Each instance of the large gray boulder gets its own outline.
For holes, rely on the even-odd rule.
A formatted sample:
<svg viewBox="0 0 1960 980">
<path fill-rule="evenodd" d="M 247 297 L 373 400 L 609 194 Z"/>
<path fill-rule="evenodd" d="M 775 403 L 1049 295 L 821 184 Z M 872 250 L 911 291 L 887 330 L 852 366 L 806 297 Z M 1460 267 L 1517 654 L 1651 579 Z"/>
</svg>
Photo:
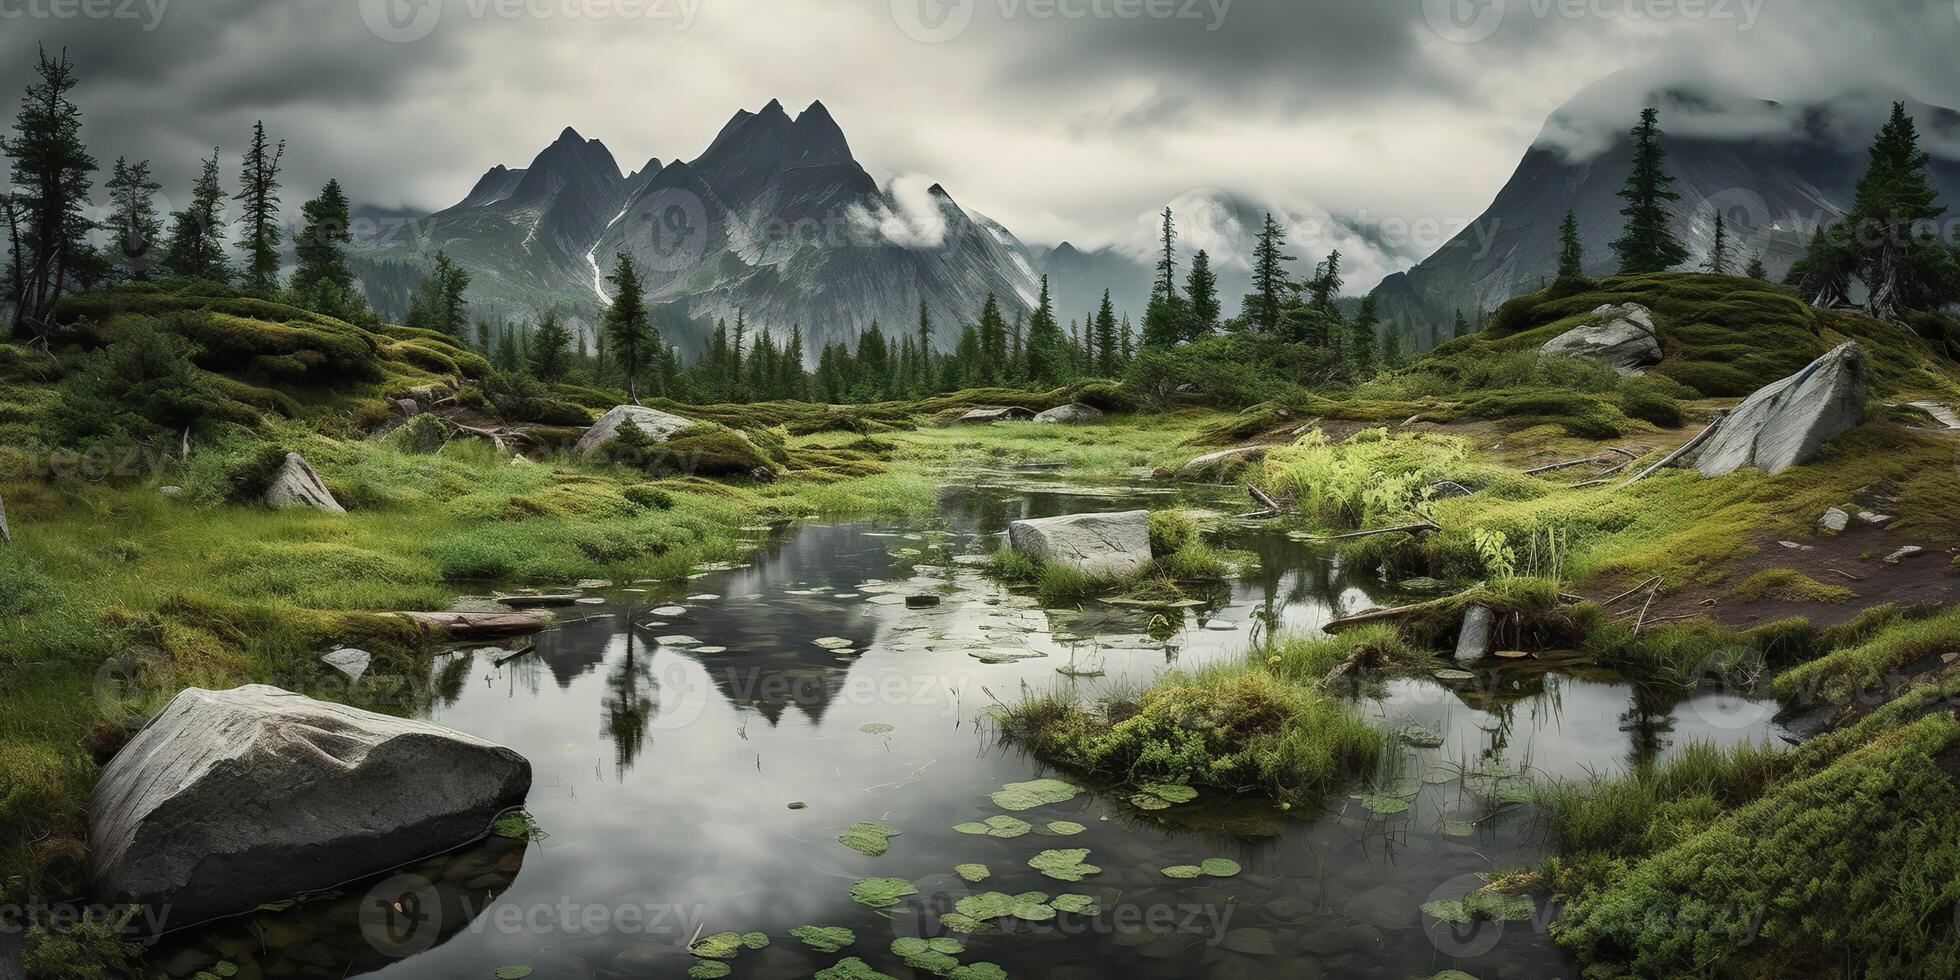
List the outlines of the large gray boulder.
<svg viewBox="0 0 1960 980">
<path fill-rule="evenodd" d="M 1118 578 L 1138 574 L 1152 562 L 1148 511 L 1132 511 L 1120 513 L 1077 515 L 1012 522 L 1009 528 L 1009 547 L 1046 564 L 1068 567 L 1094 578 Z"/>
<path fill-rule="evenodd" d="M 1046 411 L 1034 416 L 1034 422 L 1046 424 L 1081 425 L 1100 423 L 1104 418 L 1104 413 L 1094 408 L 1079 404 L 1068 404 Z"/>
<path fill-rule="evenodd" d="M 586 431 L 574 448 L 575 455 L 584 455 L 600 448 L 616 439 L 623 423 L 630 418 L 640 430 L 655 442 L 664 442 L 675 434 L 693 425 L 692 421 L 679 416 L 640 406 L 624 405 L 608 411 L 590 428 Z"/>
<path fill-rule="evenodd" d="M 1270 452 L 1273 447 L 1264 445 L 1252 446 L 1243 446 L 1199 456 L 1183 464 L 1176 473 L 1180 480 L 1201 480 L 1227 476 L 1240 467 L 1263 460 Z"/>
<path fill-rule="evenodd" d="M 1460 628 L 1458 642 L 1454 657 L 1459 664 L 1475 664 L 1485 659 L 1490 653 L 1491 639 L 1495 621 L 1495 613 L 1490 607 L 1480 604 L 1474 604 L 1467 609 Z"/>
<path fill-rule="evenodd" d="M 344 514 L 345 510 L 336 500 L 307 461 L 297 453 L 288 453 L 283 464 L 274 477 L 265 495 L 266 503 L 277 509 L 308 508 L 335 514 Z"/>
<path fill-rule="evenodd" d="M 1624 374 L 1638 374 L 1661 361 L 1664 356 L 1650 310 L 1638 304 L 1605 305 L 1594 311 L 1592 321 L 1565 333 L 1541 347 L 1542 353 L 1594 360 Z"/>
<path fill-rule="evenodd" d="M 91 876 L 100 900 L 169 909 L 171 928 L 188 926 L 396 867 L 479 839 L 499 812 L 523 802 L 531 783 L 531 765 L 515 751 L 425 722 L 388 717 L 257 684 L 229 691 L 183 690 L 104 769 L 91 799 Z"/>
<path fill-rule="evenodd" d="M 1706 442 L 1682 462 L 1696 467 L 1704 476 L 1718 477 L 1746 467 L 1757 467 L 1773 475 L 1810 461 L 1832 439 L 1864 422 L 1870 371 L 1860 345 L 1848 341 L 1798 372 L 1751 395 L 1717 426 Z"/>
</svg>

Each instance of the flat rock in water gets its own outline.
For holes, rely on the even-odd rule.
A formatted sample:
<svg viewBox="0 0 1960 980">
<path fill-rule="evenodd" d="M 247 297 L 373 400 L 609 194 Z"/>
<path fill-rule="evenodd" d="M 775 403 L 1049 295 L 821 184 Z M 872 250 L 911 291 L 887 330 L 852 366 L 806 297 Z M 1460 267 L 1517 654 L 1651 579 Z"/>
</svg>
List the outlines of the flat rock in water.
<svg viewBox="0 0 1960 980">
<path fill-rule="evenodd" d="M 187 926 L 379 872 L 467 843 L 482 835 L 500 812 L 523 801 L 531 785 L 531 766 L 518 752 L 434 725 L 321 702 L 273 687 L 256 685 L 223 692 L 192 689 L 181 692 L 103 770 L 90 805 L 91 875 L 99 900 L 168 908 L 172 925 Z"/>
<path fill-rule="evenodd" d="M 1462 664 L 1473 664 L 1482 660 L 1490 653 L 1490 643 L 1495 614 L 1488 606 L 1477 604 L 1467 608 L 1460 630 L 1455 656 L 1455 660 Z"/>
<path fill-rule="evenodd" d="M 640 406 L 623 405 L 608 411 L 583 435 L 574 448 L 575 455 L 584 455 L 605 446 L 616 439 L 623 423 L 630 419 L 641 431 L 655 442 L 665 442 L 676 433 L 693 425 L 692 421 L 682 417 Z"/>
<path fill-rule="evenodd" d="M 297 453 L 288 453 L 266 492 L 265 502 L 276 509 L 307 508 L 334 514 L 344 514 L 345 510 L 327 489 L 315 470 Z"/>
<path fill-rule="evenodd" d="M 1734 410 L 1687 462 L 1708 478 L 1723 476 L 1746 467 L 1757 467 L 1773 475 L 1813 460 L 1827 442 L 1863 423 L 1870 371 L 1860 345 L 1848 341 L 1797 373 L 1755 393 Z"/>
<path fill-rule="evenodd" d="M 1034 421 L 1038 423 L 1049 424 L 1079 425 L 1100 423 L 1104 418 L 1104 413 L 1089 406 L 1078 404 L 1069 404 L 1045 411 L 1035 416 Z"/>
<path fill-rule="evenodd" d="M 1136 574 L 1146 568 L 1152 560 L 1148 512 L 1139 510 L 1112 514 L 1087 514 L 1013 522 L 1009 528 L 1009 546 L 1041 563 L 1071 568 L 1092 578 L 1121 578 Z"/>
<path fill-rule="evenodd" d="M 1243 446 L 1197 457 L 1184 464 L 1175 474 L 1179 480 L 1197 480 L 1224 475 L 1232 468 L 1262 460 L 1270 453 L 1272 446 Z"/>
<path fill-rule="evenodd" d="M 350 648 L 344 648 L 324 655 L 321 659 L 322 663 L 357 681 L 365 674 L 372 662 L 372 655 L 366 651 Z"/>
<path fill-rule="evenodd" d="M 1664 356 L 1650 310 L 1638 304 L 1604 305 L 1594 311 L 1592 322 L 1569 331 L 1545 344 L 1541 349 L 1542 353 L 1593 360 L 1628 375 L 1643 373 L 1645 368 L 1658 364 Z"/>
</svg>

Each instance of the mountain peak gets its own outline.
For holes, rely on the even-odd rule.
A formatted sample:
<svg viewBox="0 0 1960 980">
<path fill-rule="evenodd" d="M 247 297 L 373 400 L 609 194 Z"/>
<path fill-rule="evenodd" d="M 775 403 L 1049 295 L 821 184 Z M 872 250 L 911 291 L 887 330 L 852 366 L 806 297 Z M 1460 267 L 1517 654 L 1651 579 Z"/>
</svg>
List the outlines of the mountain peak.
<svg viewBox="0 0 1960 980">
<path fill-rule="evenodd" d="M 762 109 L 759 115 L 764 116 L 775 116 L 779 115 L 786 116 L 786 111 L 779 100 L 775 99 L 771 99 L 769 103 Z"/>
<path fill-rule="evenodd" d="M 573 127 L 567 126 L 558 137 L 556 142 L 574 142 L 581 143 L 585 142 L 584 138 Z"/>
</svg>

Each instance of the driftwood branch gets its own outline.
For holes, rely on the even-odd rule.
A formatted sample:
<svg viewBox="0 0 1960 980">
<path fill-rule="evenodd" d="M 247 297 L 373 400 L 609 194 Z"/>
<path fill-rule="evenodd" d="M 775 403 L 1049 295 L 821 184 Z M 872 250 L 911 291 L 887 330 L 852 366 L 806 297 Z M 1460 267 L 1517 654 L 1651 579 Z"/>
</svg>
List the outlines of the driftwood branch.
<svg viewBox="0 0 1960 980">
<path fill-rule="evenodd" d="M 1661 576 L 1655 576 L 1637 585 L 1631 589 L 1606 601 L 1602 605 L 1606 607 L 1611 607 L 1626 599 L 1656 586 L 1661 580 Z"/>
<path fill-rule="evenodd" d="M 1534 475 L 1566 469 L 1599 462 L 1603 459 L 1603 454 L 1596 454 L 1591 456 L 1553 463 L 1524 471 L 1524 475 Z"/>
<path fill-rule="evenodd" d="M 12 542 L 10 531 L 6 517 L 4 505 L 4 501 L 0 499 L 0 544 L 6 544 L 10 545 Z"/>
<path fill-rule="evenodd" d="M 1323 628 L 1326 633 L 1335 634 L 1360 626 L 1403 618 L 1432 607 L 1435 602 L 1426 602 L 1418 604 L 1381 609 L 1335 620 L 1327 623 Z"/>
<path fill-rule="evenodd" d="M 1343 541 L 1397 533 L 1419 533 L 1440 531 L 1441 527 L 1429 522 L 1372 530 L 1352 532 L 1333 536 L 1308 536 L 1306 540 L 1322 543 Z"/>
<path fill-rule="evenodd" d="M 1255 485 L 1249 484 L 1247 488 L 1249 494 L 1269 512 L 1276 514 L 1280 513 L 1282 508 L 1279 502 Z"/>
<path fill-rule="evenodd" d="M 532 613 L 460 613 L 438 612 L 405 612 L 393 614 L 423 626 L 441 631 L 451 640 L 499 639 L 539 632 L 545 628 L 546 620 L 544 616 Z"/>
<path fill-rule="evenodd" d="M 1727 411 L 1717 415 L 1714 421 L 1698 435 L 1658 462 L 1625 482 L 1622 486 L 1630 486 L 1641 481 L 1662 469 L 1671 465 L 1698 447 L 1713 435 L 1728 416 Z"/>
</svg>

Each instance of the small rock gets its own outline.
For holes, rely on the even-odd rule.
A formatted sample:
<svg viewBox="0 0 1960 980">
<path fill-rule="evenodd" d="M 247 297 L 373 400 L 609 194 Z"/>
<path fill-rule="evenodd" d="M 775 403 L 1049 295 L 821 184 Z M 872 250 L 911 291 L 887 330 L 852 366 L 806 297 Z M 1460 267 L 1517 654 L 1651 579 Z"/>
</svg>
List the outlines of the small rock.
<svg viewBox="0 0 1960 980">
<path fill-rule="evenodd" d="M 1779 541 L 1779 545 L 1788 549 L 1804 552 L 1808 552 L 1816 550 L 1813 546 L 1807 545 L 1792 541 Z"/>
<path fill-rule="evenodd" d="M 1490 653 L 1490 639 L 1495 617 L 1494 611 L 1481 603 L 1467 608 L 1460 631 L 1455 658 L 1461 664 L 1473 664 L 1485 658 Z"/>
<path fill-rule="evenodd" d="M 271 506 L 278 509 L 295 508 L 310 508 L 334 514 L 344 514 L 345 510 L 327 489 L 315 470 L 297 453 L 288 453 L 280 469 L 274 477 L 264 499 Z"/>
<path fill-rule="evenodd" d="M 1897 550 L 1883 560 L 1886 564 L 1897 565 L 1908 559 L 1916 557 L 1924 553 L 1925 549 L 1919 546 L 1909 545 Z"/>
<path fill-rule="evenodd" d="M 1105 417 L 1101 411 L 1085 405 L 1077 404 L 1069 404 L 1040 413 L 1034 417 L 1034 422 L 1046 424 L 1081 425 L 1100 423 Z"/>
<path fill-rule="evenodd" d="M 1897 518 L 1890 515 L 1879 514 L 1869 511 L 1860 511 L 1857 516 L 1860 521 L 1868 524 L 1877 525 L 1889 524 Z"/>
<path fill-rule="evenodd" d="M 1593 322 L 1567 332 L 1542 346 L 1542 353 L 1594 360 L 1627 375 L 1644 373 L 1644 369 L 1660 362 L 1664 356 L 1649 309 L 1638 304 L 1629 303 L 1617 306 L 1609 305 L 1601 306 L 1593 312 Z"/>
<path fill-rule="evenodd" d="M 166 485 L 158 488 L 157 492 L 162 495 L 168 497 L 175 497 L 185 493 L 182 487 Z"/>
<path fill-rule="evenodd" d="M 1833 507 L 1826 510 L 1817 522 L 1820 533 L 1835 535 L 1848 529 L 1851 517 L 1847 512 L 1839 508 Z"/>
<path fill-rule="evenodd" d="M 373 655 L 365 651 L 351 648 L 344 648 L 324 655 L 320 661 L 345 675 L 351 680 L 358 681 L 370 667 Z"/>
</svg>

